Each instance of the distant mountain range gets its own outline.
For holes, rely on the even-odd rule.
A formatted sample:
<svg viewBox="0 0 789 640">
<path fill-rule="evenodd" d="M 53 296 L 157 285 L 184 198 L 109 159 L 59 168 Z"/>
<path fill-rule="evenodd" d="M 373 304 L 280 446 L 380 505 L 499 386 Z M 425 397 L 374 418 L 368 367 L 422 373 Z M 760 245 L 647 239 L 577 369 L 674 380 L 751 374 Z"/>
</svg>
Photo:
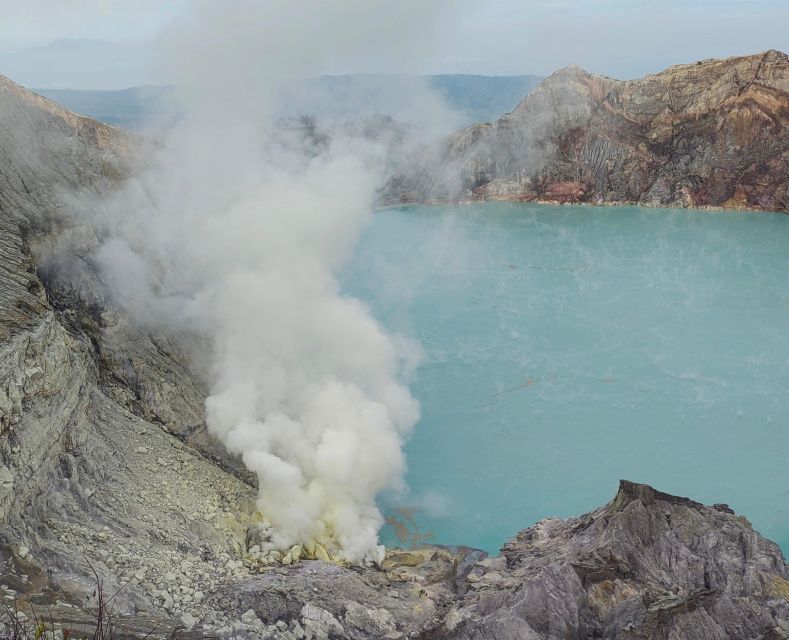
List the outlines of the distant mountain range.
<svg viewBox="0 0 789 640">
<path fill-rule="evenodd" d="M 308 115 L 331 120 L 340 120 L 375 115 L 386 115 L 405 121 L 428 118 L 432 127 L 449 130 L 475 122 L 492 120 L 513 109 L 523 97 L 539 84 L 542 78 L 534 75 L 514 76 L 443 75 L 417 76 L 371 74 L 324 76 L 290 84 L 285 91 L 283 117 Z M 69 109 L 107 123 L 139 130 L 152 120 L 165 120 L 174 117 L 172 102 L 167 99 L 174 89 L 167 86 L 143 86 L 119 90 L 79 90 L 52 88 L 35 88 L 36 92 L 61 104 Z"/>
<path fill-rule="evenodd" d="M 522 97 L 538 85 L 542 78 L 534 75 L 510 76 L 446 75 L 419 76 L 375 74 L 353 74 L 349 75 L 328 75 L 290 83 L 282 100 L 282 116 L 308 115 L 331 120 L 344 120 L 373 115 L 385 115 L 403 121 L 448 131 L 480 121 L 491 121 L 514 108 Z M 97 40 L 61 39 L 43 46 L 0 55 L 0 74 L 77 112 L 111 124 L 138 130 L 154 121 L 161 125 L 177 117 L 173 101 L 167 99 L 173 90 L 167 79 L 153 75 L 150 48 L 140 45 L 123 45 Z"/>
<path fill-rule="evenodd" d="M 0 73 L 27 87 L 90 89 L 115 89 L 146 84 L 156 81 L 148 75 L 151 68 L 148 51 L 140 46 L 115 44 L 98 40 L 60 39 L 48 44 L 11 53 L 0 54 Z"/>
<path fill-rule="evenodd" d="M 140 86 L 117 90 L 81 90 L 36 88 L 35 92 L 56 102 L 77 113 L 91 117 L 108 124 L 137 130 L 141 129 L 152 120 L 158 118 L 173 119 L 176 114 L 170 112 L 168 108 L 167 95 L 174 89 L 166 86 Z"/>
<path fill-rule="evenodd" d="M 344 118 L 377 114 L 388 115 L 403 121 L 413 121 L 420 118 L 430 118 L 432 109 L 434 117 L 454 118 L 454 122 L 446 122 L 451 127 L 463 126 L 473 122 L 490 121 L 515 108 L 519 101 L 542 81 L 542 77 L 533 75 L 513 76 L 446 75 L 416 76 L 375 74 L 355 74 L 342 76 L 323 76 L 311 79 L 293 88 L 293 96 L 289 101 L 293 109 L 328 118 Z M 451 110 L 453 114 L 442 114 L 439 102 Z M 432 98 L 437 104 L 424 104 Z"/>
</svg>

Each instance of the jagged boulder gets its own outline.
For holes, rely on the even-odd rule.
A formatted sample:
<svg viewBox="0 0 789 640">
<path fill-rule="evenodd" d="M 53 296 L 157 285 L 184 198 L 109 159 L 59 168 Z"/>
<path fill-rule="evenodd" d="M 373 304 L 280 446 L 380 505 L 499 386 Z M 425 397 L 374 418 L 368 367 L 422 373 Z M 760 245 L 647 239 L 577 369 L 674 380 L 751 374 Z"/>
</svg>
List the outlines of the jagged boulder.
<svg viewBox="0 0 789 640">
<path fill-rule="evenodd" d="M 707 507 L 696 502 L 657 491 L 648 486 L 623 481 L 613 502 L 589 514 L 567 520 L 549 519 L 523 531 L 504 546 L 500 557 L 478 563 L 468 576 L 469 589 L 444 620 L 443 637 L 455 639 L 499 638 L 540 640 L 596 638 L 617 638 L 633 640 L 688 638 L 789 638 L 789 605 L 786 588 L 789 572 L 778 546 L 762 538 L 746 520 L 723 505 Z"/>
</svg>

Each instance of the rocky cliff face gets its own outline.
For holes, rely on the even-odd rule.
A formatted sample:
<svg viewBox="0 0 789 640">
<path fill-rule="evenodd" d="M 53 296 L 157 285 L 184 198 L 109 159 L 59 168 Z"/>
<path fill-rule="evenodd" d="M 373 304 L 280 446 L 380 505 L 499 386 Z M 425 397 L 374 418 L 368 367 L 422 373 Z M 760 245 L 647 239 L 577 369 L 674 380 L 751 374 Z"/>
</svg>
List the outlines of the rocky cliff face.
<svg viewBox="0 0 789 640">
<path fill-rule="evenodd" d="M 205 390 L 173 338 L 149 334 L 128 322 L 114 305 L 88 256 L 99 241 L 75 195 L 111 190 L 132 166 L 139 146 L 120 131 L 76 115 L 0 77 L 0 573 L 0 583 L 12 590 L 7 596 L 29 595 L 41 607 L 59 602 L 84 608 L 95 595 L 94 567 L 110 593 L 131 580 L 115 600 L 117 611 L 146 611 L 178 616 L 201 607 L 204 592 L 238 567 L 231 560 L 245 549 L 246 530 L 256 494 L 246 475 L 207 434 L 202 420 Z M 189 565 L 189 579 L 172 580 L 171 573 Z M 80 611 L 66 607 L 66 618 Z"/>
<path fill-rule="evenodd" d="M 627 82 L 594 75 L 572 65 L 555 73 L 525 97 L 515 110 L 490 123 L 472 125 L 425 152 L 413 168 L 389 183 L 384 196 L 388 202 L 483 199 L 533 200 L 560 203 L 635 203 L 658 206 L 745 208 L 789 212 L 789 57 L 775 50 L 757 55 L 674 66 L 658 74 Z"/>
<path fill-rule="evenodd" d="M 97 601 L 95 572 L 114 601 L 115 637 L 161 636 L 304 639 L 457 638 L 789 638 L 789 573 L 778 548 L 755 533 L 746 520 L 722 506 L 710 508 L 625 482 L 611 504 L 577 519 L 544 521 L 518 535 L 496 559 L 469 548 L 427 547 L 412 551 L 390 550 L 381 566 L 361 568 L 335 565 L 322 548 L 293 549 L 287 556 L 261 553 L 255 539 L 254 488 L 247 474 L 206 432 L 203 420 L 204 383 L 189 363 L 183 337 L 154 335 L 126 319 L 97 275 L 89 252 L 99 241 L 74 192 L 100 193 L 113 188 L 137 161 L 140 144 L 119 131 L 77 116 L 0 78 L 0 591 L 24 619 L 43 614 L 58 627 L 91 632 Z"/>
<path fill-rule="evenodd" d="M 444 620 L 446 638 L 616 638 L 632 640 L 687 638 L 781 638 L 789 635 L 789 604 L 784 597 L 788 573 L 779 549 L 753 531 L 747 520 L 724 505 L 707 507 L 687 499 L 661 493 L 645 485 L 623 481 L 613 502 L 591 513 L 568 520 L 546 520 L 521 532 L 504 546 L 501 556 L 477 564 L 465 579 L 471 588 Z"/>
</svg>

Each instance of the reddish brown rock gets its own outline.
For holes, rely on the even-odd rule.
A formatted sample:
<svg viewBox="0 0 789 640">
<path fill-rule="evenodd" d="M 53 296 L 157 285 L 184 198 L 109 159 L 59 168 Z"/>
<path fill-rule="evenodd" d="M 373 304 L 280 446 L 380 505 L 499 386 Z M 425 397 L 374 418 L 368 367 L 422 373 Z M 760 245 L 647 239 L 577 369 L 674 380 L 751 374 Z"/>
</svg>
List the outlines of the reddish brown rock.
<svg viewBox="0 0 789 640">
<path fill-rule="evenodd" d="M 474 125 L 454 134 L 422 156 L 407 173 L 391 183 L 384 196 L 391 201 L 419 201 L 485 199 L 536 200 L 553 202 L 630 203 L 658 206 L 745 208 L 789 212 L 789 59 L 786 54 L 772 50 L 756 55 L 678 65 L 638 80 L 622 81 L 591 74 L 573 65 L 555 73 L 522 100 L 515 110 L 494 122 Z"/>
<path fill-rule="evenodd" d="M 543 192 L 542 197 L 548 201 L 564 203 L 582 202 L 588 189 L 585 183 L 578 181 L 562 181 L 547 184 Z"/>
</svg>

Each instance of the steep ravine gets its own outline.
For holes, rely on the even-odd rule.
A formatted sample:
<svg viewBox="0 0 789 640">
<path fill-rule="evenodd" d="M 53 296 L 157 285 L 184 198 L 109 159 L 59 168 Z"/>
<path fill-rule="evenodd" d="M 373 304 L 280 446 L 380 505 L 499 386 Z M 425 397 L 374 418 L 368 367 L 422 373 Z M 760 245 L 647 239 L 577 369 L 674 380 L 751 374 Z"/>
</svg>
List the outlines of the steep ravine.
<svg viewBox="0 0 789 640">
<path fill-rule="evenodd" d="M 412 551 L 390 550 L 380 567 L 339 567 L 314 547 L 291 552 L 291 564 L 258 551 L 254 534 L 254 487 L 244 470 L 206 432 L 203 420 L 204 382 L 189 363 L 187 337 L 154 335 L 132 324 L 113 303 L 88 256 L 99 240 L 70 194 L 111 190 L 140 158 L 143 146 L 120 131 L 75 115 L 0 77 L 0 583 L 3 595 L 30 622 L 36 613 L 75 633 L 90 631 L 96 603 L 94 569 L 113 598 L 117 638 L 145 636 L 291 638 L 784 638 L 789 636 L 789 571 L 777 546 L 759 536 L 744 519 L 722 505 L 708 507 L 624 481 L 614 501 L 589 514 L 564 521 L 548 519 L 518 534 L 495 559 L 469 548 L 427 547 Z"/>
</svg>

